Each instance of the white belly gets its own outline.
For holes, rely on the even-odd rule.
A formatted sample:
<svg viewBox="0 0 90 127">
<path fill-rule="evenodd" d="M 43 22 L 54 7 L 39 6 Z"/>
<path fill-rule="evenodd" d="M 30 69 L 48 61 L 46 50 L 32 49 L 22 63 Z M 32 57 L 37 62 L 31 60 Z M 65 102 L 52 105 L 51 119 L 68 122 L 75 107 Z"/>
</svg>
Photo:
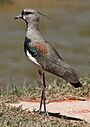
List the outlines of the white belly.
<svg viewBox="0 0 90 127">
<path fill-rule="evenodd" d="M 35 64 L 41 66 L 33 56 L 32 58 L 32 56 L 28 51 L 27 49 L 26 53 L 29 59 Z"/>
</svg>

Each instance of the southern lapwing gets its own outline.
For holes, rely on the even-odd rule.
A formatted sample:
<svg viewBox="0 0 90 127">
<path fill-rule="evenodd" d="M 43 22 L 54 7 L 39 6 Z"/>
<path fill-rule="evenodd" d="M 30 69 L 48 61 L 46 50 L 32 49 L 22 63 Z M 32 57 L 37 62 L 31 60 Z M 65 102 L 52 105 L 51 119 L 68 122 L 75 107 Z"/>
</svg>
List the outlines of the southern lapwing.
<svg viewBox="0 0 90 127">
<path fill-rule="evenodd" d="M 24 43 L 24 47 L 25 55 L 37 66 L 38 70 L 38 72 L 40 79 L 42 87 L 41 100 L 40 104 L 39 113 L 41 113 L 42 107 L 42 103 L 44 106 L 44 112 L 46 112 L 46 108 L 45 101 L 46 100 L 45 93 L 46 84 L 45 81 L 45 71 L 49 72 L 57 76 L 62 78 L 68 82 L 76 88 L 81 87 L 82 85 L 79 81 L 79 79 L 76 73 L 69 65 L 65 63 L 63 59 L 55 49 L 55 48 L 50 45 L 43 37 L 40 32 L 39 28 L 40 22 L 39 24 L 40 18 L 39 16 L 41 15 L 45 16 L 45 15 L 35 10 L 31 9 L 24 9 L 19 15 L 14 18 L 17 19 L 21 19 L 25 21 L 27 29 Z"/>
</svg>

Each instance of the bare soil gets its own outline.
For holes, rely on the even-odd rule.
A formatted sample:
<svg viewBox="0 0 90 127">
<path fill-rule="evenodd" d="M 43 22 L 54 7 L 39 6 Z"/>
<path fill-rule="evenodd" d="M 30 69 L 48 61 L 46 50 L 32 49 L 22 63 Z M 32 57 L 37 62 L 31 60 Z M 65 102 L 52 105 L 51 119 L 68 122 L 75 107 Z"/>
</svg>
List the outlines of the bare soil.
<svg viewBox="0 0 90 127">
<path fill-rule="evenodd" d="M 85 99 L 87 100 L 64 100 L 60 101 L 62 100 L 58 101 L 60 100 L 48 101 L 49 102 L 45 105 L 47 106 L 47 110 L 51 115 L 55 115 L 55 113 L 57 118 L 58 116 L 58 118 L 62 116 L 62 117 L 66 117 L 67 119 L 76 120 L 83 120 L 89 123 L 90 123 L 90 99 Z M 24 111 L 25 109 L 31 112 L 35 110 L 38 110 L 39 109 L 39 105 L 40 101 L 39 100 L 35 101 L 36 100 L 33 100 L 29 101 L 21 101 L 18 103 L 9 103 L 6 105 L 18 107 L 22 106 L 21 107 Z M 43 109 L 42 110 L 43 112 Z"/>
</svg>

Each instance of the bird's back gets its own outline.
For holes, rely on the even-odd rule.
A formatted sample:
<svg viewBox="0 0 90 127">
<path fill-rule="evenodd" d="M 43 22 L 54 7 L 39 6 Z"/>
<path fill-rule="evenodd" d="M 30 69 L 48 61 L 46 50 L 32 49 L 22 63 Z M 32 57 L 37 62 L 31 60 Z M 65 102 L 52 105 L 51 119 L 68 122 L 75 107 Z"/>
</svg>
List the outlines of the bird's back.
<svg viewBox="0 0 90 127">
<path fill-rule="evenodd" d="M 38 49 L 37 52 L 38 56 L 37 54 L 36 59 L 40 65 L 41 65 L 43 69 L 57 76 L 61 77 L 65 80 L 70 83 L 75 87 L 79 87 L 82 85 L 79 83 L 79 79 L 74 69 L 72 69 L 68 64 L 67 65 L 59 54 L 50 44 L 46 42 L 41 42 L 43 43 L 39 43 L 39 45 L 35 47 Z"/>
</svg>

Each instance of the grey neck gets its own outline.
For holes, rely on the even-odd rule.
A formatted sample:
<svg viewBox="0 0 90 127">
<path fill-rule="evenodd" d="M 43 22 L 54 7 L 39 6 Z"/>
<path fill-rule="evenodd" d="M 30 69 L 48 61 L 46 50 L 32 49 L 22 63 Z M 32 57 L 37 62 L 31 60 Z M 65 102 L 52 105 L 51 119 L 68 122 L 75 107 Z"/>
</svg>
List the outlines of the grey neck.
<svg viewBox="0 0 90 127">
<path fill-rule="evenodd" d="M 44 40 L 40 33 L 39 28 L 39 23 L 35 24 L 37 23 L 31 23 L 27 24 L 27 30 L 26 37 L 28 38 L 33 42 L 37 42 L 44 41 Z"/>
</svg>

